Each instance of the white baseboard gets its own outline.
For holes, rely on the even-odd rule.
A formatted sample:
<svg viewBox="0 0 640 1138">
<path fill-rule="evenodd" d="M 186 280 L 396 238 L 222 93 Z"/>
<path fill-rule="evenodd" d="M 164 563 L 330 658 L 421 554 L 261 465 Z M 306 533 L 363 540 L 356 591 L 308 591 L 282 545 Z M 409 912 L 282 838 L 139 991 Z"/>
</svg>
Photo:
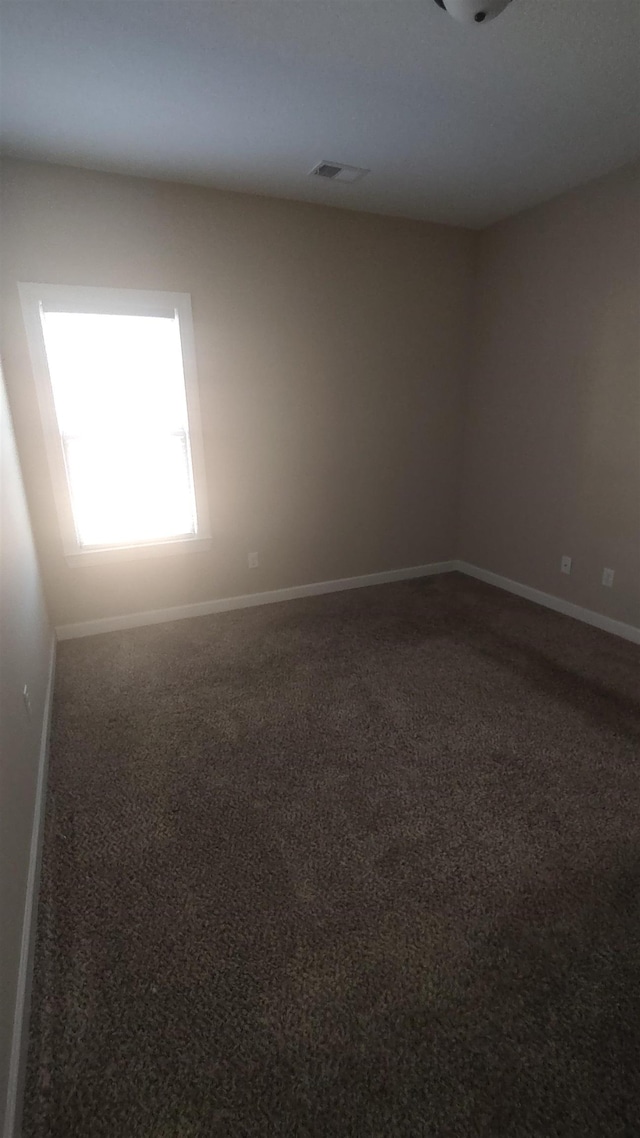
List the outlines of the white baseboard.
<svg viewBox="0 0 640 1138">
<path fill-rule="evenodd" d="M 274 603 L 311 596 L 430 576 L 451 571 L 457 566 L 453 560 L 401 569 L 389 570 L 366 575 L 312 583 L 275 590 L 207 601 L 163 609 L 138 612 L 103 618 L 78 623 L 62 625 L 56 628 L 56 634 L 59 641 L 148 625 Z"/>
<path fill-rule="evenodd" d="M 384 571 L 367 575 L 313 583 L 264 592 L 206 601 L 163 609 L 136 612 L 59 626 L 56 630 L 58 640 L 72 639 L 148 625 L 274 603 L 310 596 L 430 576 L 455 570 L 608 632 L 636 643 L 640 643 L 640 629 L 500 575 L 460 560 L 452 560 L 401 569 Z"/>
<path fill-rule="evenodd" d="M 56 638 L 53 634 L 50 655 L 49 672 L 44 704 L 28 870 L 12 1039 L 10 1057 L 3 1138 L 19 1138 L 21 1129 L 21 1104 L 24 1082 L 28 1040 L 28 1024 L 34 951 L 37 902 L 39 887 L 46 794 L 49 742 L 55 670 Z"/>
<path fill-rule="evenodd" d="M 453 562 L 453 568 L 467 575 L 563 614 L 640 645 L 640 628 L 630 625 L 577 605 L 529 586 L 525 585 L 463 561 Z"/>
</svg>

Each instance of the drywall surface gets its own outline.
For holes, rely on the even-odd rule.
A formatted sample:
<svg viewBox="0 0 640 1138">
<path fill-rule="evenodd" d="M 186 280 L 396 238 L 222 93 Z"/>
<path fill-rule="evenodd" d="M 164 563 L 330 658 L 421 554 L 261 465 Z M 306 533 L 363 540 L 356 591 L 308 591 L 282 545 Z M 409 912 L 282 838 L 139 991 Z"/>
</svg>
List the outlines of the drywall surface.
<svg viewBox="0 0 640 1138">
<path fill-rule="evenodd" d="M 447 560 L 453 555 L 461 383 L 468 312 L 472 234 L 441 226 L 7 159 L 3 173 L 4 250 L 2 280 L 4 318 L 2 340 L 9 391 L 54 624 L 60 624 Z M 62 555 L 17 288 L 19 280 L 184 291 L 192 298 L 213 538 L 212 552 L 70 569 Z M 260 568 L 248 570 L 247 554 L 258 551 Z"/>
<path fill-rule="evenodd" d="M 1 475 L 0 582 L 0 1018 L 0 1134 L 9 1133 L 4 1130 L 25 909 L 39 765 L 51 651 L 51 635 L 40 583 L 40 578 L 4 385 L 0 374 L 0 453 Z M 24 684 L 28 686 L 31 713 L 29 718 L 23 697 Z"/>
<path fill-rule="evenodd" d="M 484 231 L 478 238 L 474 301 L 474 330 L 462 445 L 459 557 L 468 562 L 630 624 L 640 626 L 640 167 L 635 165 Z M 601 586 L 603 568 L 615 569 L 613 589 Z M 572 557 L 571 576 L 560 574 L 561 555 Z"/>
</svg>

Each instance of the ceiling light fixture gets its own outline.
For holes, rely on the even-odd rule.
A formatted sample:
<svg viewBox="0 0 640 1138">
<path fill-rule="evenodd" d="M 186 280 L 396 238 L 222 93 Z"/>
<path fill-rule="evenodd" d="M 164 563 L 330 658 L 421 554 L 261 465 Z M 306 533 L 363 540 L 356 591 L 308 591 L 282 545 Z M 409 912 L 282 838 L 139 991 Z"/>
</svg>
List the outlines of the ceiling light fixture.
<svg viewBox="0 0 640 1138">
<path fill-rule="evenodd" d="M 512 0 L 434 0 L 437 5 L 460 22 L 474 22 L 480 24 L 489 22 L 501 13 Z"/>
</svg>

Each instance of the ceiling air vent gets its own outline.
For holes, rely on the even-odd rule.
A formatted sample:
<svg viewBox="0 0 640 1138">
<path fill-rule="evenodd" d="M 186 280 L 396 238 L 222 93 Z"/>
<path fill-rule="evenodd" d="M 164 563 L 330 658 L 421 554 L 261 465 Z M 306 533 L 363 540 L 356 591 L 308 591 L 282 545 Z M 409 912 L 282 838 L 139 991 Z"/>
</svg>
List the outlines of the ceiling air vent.
<svg viewBox="0 0 640 1138">
<path fill-rule="evenodd" d="M 311 175 L 335 181 L 346 182 L 354 182 L 360 179 L 370 172 L 368 169 L 351 166 L 323 160 L 314 167 L 310 172 Z"/>
</svg>

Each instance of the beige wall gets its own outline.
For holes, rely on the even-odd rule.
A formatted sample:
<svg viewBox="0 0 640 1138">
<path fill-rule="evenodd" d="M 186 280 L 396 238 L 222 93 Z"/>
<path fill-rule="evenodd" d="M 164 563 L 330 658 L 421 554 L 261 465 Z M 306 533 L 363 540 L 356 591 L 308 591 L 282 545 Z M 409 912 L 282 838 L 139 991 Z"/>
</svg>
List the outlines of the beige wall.
<svg viewBox="0 0 640 1138">
<path fill-rule="evenodd" d="M 453 556 L 461 368 L 467 317 L 471 234 L 440 226 L 45 165 L 6 161 L 4 165 L 3 348 L 8 383 L 52 615 L 57 624 L 437 561 Z M 63 558 L 48 478 L 17 289 L 20 280 L 189 291 L 192 297 L 215 551 L 98 567 L 68 568 Z M 247 570 L 247 552 L 260 553 L 260 569 Z"/>
<path fill-rule="evenodd" d="M 0 372 L 0 468 L 2 492 L 0 520 L 0 1072 L 0 1132 L 4 1134 L 3 1121 L 5 1111 L 21 1098 L 13 1082 L 11 1104 L 7 1098 L 19 971 L 43 721 L 50 662 L 51 635 L 45 607 L 4 385 Z M 27 715 L 23 700 L 23 688 L 26 683 L 31 695 L 31 719 Z"/>
<path fill-rule="evenodd" d="M 625 169 L 482 232 L 478 242 L 474 306 L 473 365 L 468 378 L 461 472 L 462 504 L 458 548 L 464 560 L 623 621 L 640 626 L 640 167 Z M 558 569 L 562 554 L 573 556 L 573 575 L 563 577 Z M 614 589 L 601 587 L 603 567 L 615 568 Z"/>
<path fill-rule="evenodd" d="M 8 384 L 52 615 L 57 624 L 443 560 L 455 556 L 621 620 L 640 625 L 640 402 L 638 313 L 640 249 L 639 170 L 626 169 L 478 234 L 425 224 L 44 165 L 6 161 L 3 176 L 2 340 Z M 213 552 L 71 569 L 62 558 L 16 285 L 20 280 L 168 289 L 192 293 L 214 540 Z M 613 591 L 599 584 L 604 565 L 617 571 Z M 574 557 L 571 578 L 558 573 L 561 554 Z M 260 569 L 247 570 L 247 552 L 259 551 Z"/>
</svg>

